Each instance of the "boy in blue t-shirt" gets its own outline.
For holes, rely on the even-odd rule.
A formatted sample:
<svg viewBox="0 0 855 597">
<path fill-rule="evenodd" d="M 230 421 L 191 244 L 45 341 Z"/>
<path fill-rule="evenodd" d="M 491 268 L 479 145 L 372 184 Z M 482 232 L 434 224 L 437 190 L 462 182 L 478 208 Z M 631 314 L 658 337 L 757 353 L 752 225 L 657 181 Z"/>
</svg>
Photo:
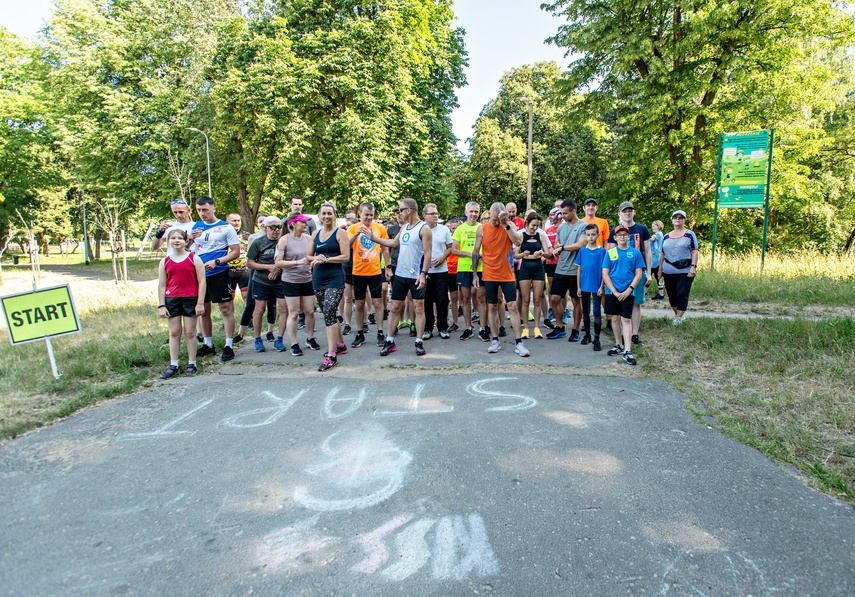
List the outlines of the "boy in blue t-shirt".
<svg viewBox="0 0 855 597">
<path fill-rule="evenodd" d="M 577 296 L 581 297 L 582 304 L 584 336 L 580 344 L 585 345 L 591 342 L 591 305 L 593 305 L 594 327 L 593 351 L 601 351 L 600 335 L 601 331 L 601 297 L 604 292 L 602 270 L 603 260 L 606 250 L 598 245 L 600 230 L 596 224 L 588 224 L 584 232 L 587 245 L 578 251 L 575 262 L 578 266 L 577 271 Z"/>
<path fill-rule="evenodd" d="M 613 236 L 618 246 L 608 250 L 603 257 L 602 266 L 603 281 L 605 286 L 605 313 L 612 317 L 612 325 L 615 332 L 615 346 L 607 352 L 611 356 L 623 353 L 624 360 L 631 365 L 638 364 L 631 351 L 632 323 L 631 317 L 634 303 L 634 293 L 641 279 L 646 264 L 642 251 L 628 246 L 630 232 L 627 227 L 622 225 L 614 229 Z M 623 347 L 618 343 L 622 336 L 624 343 Z"/>
</svg>

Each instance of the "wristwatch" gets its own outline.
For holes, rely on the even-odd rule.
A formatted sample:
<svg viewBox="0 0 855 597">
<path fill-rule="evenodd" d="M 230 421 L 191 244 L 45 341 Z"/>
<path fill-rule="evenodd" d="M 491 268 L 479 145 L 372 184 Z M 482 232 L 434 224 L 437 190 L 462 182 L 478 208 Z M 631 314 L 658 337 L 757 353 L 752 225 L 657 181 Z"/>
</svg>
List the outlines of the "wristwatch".
<svg viewBox="0 0 855 597">
<path fill-rule="evenodd" d="M 216 266 L 220 266 L 221 264 L 221 262 L 219 258 L 217 260 L 216 258 L 214 262 Z"/>
<path fill-rule="evenodd" d="M 505 226 L 504 226 L 506 230 L 510 230 L 510 224 L 505 224 Z"/>
</svg>

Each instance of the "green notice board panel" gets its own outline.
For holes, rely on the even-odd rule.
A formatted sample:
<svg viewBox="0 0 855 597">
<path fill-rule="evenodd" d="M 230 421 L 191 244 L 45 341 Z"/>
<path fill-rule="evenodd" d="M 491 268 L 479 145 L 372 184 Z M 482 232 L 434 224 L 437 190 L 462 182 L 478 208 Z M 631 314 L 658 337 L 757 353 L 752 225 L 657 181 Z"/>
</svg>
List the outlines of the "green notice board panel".
<svg viewBox="0 0 855 597">
<path fill-rule="evenodd" d="M 68 285 L 40 289 L 24 293 L 0 297 L 4 316 L 12 345 L 34 341 L 81 331 L 80 324 Z"/>
<path fill-rule="evenodd" d="M 722 151 L 720 167 L 719 208 L 763 208 L 765 200 L 769 153 L 769 131 L 763 130 L 749 132 L 727 133 L 723 135 Z"/>
</svg>

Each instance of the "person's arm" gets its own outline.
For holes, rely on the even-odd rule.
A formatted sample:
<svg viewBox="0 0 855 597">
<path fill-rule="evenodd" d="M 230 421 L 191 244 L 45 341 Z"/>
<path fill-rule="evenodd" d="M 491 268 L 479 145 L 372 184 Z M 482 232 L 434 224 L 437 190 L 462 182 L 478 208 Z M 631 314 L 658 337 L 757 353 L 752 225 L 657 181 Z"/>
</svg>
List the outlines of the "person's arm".
<svg viewBox="0 0 855 597">
<path fill-rule="evenodd" d="M 160 224 L 154 237 L 151 242 L 151 250 L 154 252 L 158 251 L 165 241 L 165 233 L 171 226 L 170 222 L 165 221 Z"/>
<path fill-rule="evenodd" d="M 375 235 L 372 230 L 366 229 L 365 235 L 372 241 L 381 245 L 382 246 L 390 248 L 397 248 L 400 244 L 400 238 L 401 234 L 404 230 L 404 226 L 401 227 L 394 239 L 385 238 L 381 238 Z"/>
<path fill-rule="evenodd" d="M 652 256 L 650 248 L 650 239 L 647 239 L 644 243 L 644 250 L 646 270 L 646 281 L 645 286 L 649 286 L 651 282 L 652 270 Z"/>
<path fill-rule="evenodd" d="M 576 269 L 577 285 L 577 297 L 582 297 L 581 282 L 581 278 L 582 268 L 580 264 L 579 266 L 578 259 L 578 254 L 577 257 L 577 265 Z"/>
<path fill-rule="evenodd" d="M 446 250 L 438 257 L 433 260 L 433 267 L 438 267 L 444 263 L 447 259 L 451 253 L 451 248 L 452 246 L 449 242 L 446 246 Z"/>
<path fill-rule="evenodd" d="M 515 246 L 513 255 L 514 259 L 522 259 L 528 257 L 532 256 L 531 255 L 529 251 L 521 251 L 519 246 Z"/>
<path fill-rule="evenodd" d="M 549 258 L 553 257 L 552 250 L 549 244 L 548 238 L 546 234 L 542 229 L 537 232 L 541 242 L 542 252 L 542 257 Z"/>
<path fill-rule="evenodd" d="M 451 254 L 455 255 L 459 257 L 471 257 L 471 253 L 465 252 L 460 249 L 460 244 L 458 240 L 452 239 L 452 247 Z"/>
<path fill-rule="evenodd" d="M 163 318 L 168 318 L 168 312 L 165 305 L 165 296 L 167 281 L 165 269 L 165 259 L 159 263 L 159 272 L 158 277 L 159 281 L 158 286 L 158 315 Z"/>
<path fill-rule="evenodd" d="M 472 272 L 475 273 L 477 272 L 478 263 L 480 258 L 480 251 L 482 243 L 483 237 L 483 226 L 478 226 L 476 233 L 476 237 L 474 246 L 473 250 L 469 256 L 472 260 Z"/>
<path fill-rule="evenodd" d="M 689 270 L 688 277 L 692 278 L 696 276 L 697 270 L 697 265 L 699 257 L 698 245 L 696 236 L 693 232 L 689 231 L 692 236 L 693 241 L 693 247 L 691 251 L 691 259 L 692 265 Z"/>
<path fill-rule="evenodd" d="M 422 225 L 420 235 L 422 242 L 423 253 L 424 251 L 422 270 L 417 279 L 416 286 L 418 290 L 425 286 L 426 282 L 427 273 L 431 266 L 432 240 L 432 231 L 428 225 Z"/>
<path fill-rule="evenodd" d="M 500 217 L 500 223 L 505 229 L 508 236 L 514 245 L 515 246 L 520 246 L 522 242 L 522 238 L 521 234 L 517 230 L 515 224 L 507 220 L 507 215 L 505 212 L 501 212 Z"/>
<path fill-rule="evenodd" d="M 637 287 L 640 281 L 642 276 L 643 268 L 638 266 L 635 271 L 635 275 L 632 281 L 628 287 L 620 294 L 618 298 L 622 301 L 632 295 Z"/>
<path fill-rule="evenodd" d="M 190 255 L 194 262 L 197 280 L 197 303 L 195 307 L 195 312 L 198 317 L 204 315 L 205 305 L 206 284 L 207 284 L 204 265 L 199 257 L 195 255 Z"/>
<path fill-rule="evenodd" d="M 602 270 L 603 283 L 611 292 L 611 293 L 617 297 L 619 294 L 616 289 L 610 277 L 610 269 L 607 267 L 603 267 Z"/>
</svg>

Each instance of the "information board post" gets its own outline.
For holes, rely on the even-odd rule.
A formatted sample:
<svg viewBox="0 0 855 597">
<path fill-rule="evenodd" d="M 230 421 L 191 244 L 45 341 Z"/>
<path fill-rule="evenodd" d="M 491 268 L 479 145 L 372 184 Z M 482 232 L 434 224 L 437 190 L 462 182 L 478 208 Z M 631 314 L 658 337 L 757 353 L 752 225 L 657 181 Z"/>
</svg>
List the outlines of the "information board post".
<svg viewBox="0 0 855 597">
<path fill-rule="evenodd" d="M 769 204 L 770 200 L 769 195 L 771 171 L 773 146 L 774 146 L 774 134 L 775 130 L 773 127 L 770 131 L 768 150 L 769 157 L 768 162 L 766 182 L 765 204 L 764 213 L 764 225 L 762 241 L 761 258 L 761 274 L 764 270 L 765 262 L 765 257 L 767 242 L 767 236 L 769 213 Z"/>
</svg>

